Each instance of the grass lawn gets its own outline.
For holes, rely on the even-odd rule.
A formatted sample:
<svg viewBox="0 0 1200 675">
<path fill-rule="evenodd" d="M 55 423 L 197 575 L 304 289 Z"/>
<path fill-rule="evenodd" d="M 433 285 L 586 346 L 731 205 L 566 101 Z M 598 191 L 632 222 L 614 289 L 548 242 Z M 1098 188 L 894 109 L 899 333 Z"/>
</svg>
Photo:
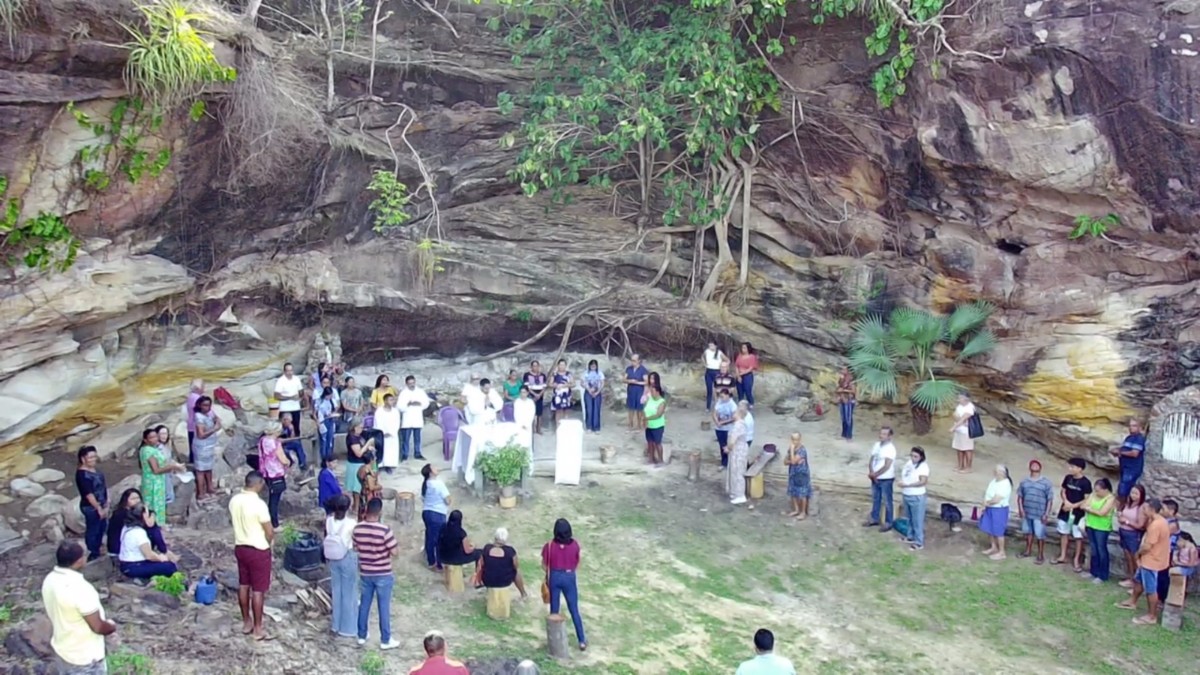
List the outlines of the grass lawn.
<svg viewBox="0 0 1200 675">
<path fill-rule="evenodd" d="M 668 471 L 653 479 L 604 476 L 603 483 L 572 489 L 543 487 L 537 498 L 510 512 L 472 502 L 463 507 L 472 541 L 481 546 L 496 526 L 508 526 L 532 598 L 514 603 L 512 620 L 498 623 L 485 617 L 482 592 L 448 597 L 433 574 L 404 565 L 396 592 L 397 605 L 421 604 L 438 625 L 411 627 L 417 633 L 433 627 L 446 633 L 456 657 L 478 660 L 533 658 L 544 673 L 665 673 L 687 675 L 730 673 L 752 653 L 751 636 L 761 626 L 776 633 L 777 652 L 792 659 L 800 673 L 919 673 L 1008 672 L 1173 673 L 1196 672 L 1200 648 L 1195 602 L 1180 633 L 1131 625 L 1132 613 L 1112 607 L 1125 594 L 1114 582 L 1098 588 L 1059 568 L 1011 559 L 996 563 L 974 553 L 980 540 L 969 525 L 956 535 L 932 521 L 927 551 L 913 555 L 891 535 L 857 527 L 863 515 L 857 506 L 826 498 L 819 516 L 799 524 L 778 516 L 784 501 L 776 495 L 751 512 L 726 506 L 712 483 L 690 484 Z M 544 608 L 537 596 L 541 577 L 537 553 L 557 516 L 569 517 L 584 550 L 579 589 L 590 649 L 561 665 L 545 656 Z"/>
</svg>

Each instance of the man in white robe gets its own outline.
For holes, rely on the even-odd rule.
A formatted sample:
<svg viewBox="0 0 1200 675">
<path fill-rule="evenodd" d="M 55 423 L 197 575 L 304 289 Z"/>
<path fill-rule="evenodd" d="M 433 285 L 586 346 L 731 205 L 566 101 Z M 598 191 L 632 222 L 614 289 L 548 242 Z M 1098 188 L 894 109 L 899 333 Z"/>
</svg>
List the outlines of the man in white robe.
<svg viewBox="0 0 1200 675">
<path fill-rule="evenodd" d="M 476 374 L 472 374 L 469 382 L 465 384 L 461 393 L 464 403 L 464 413 L 468 425 L 477 423 L 475 416 L 475 411 L 481 411 L 485 408 L 486 397 L 479 385 L 480 377 Z"/>
<path fill-rule="evenodd" d="M 513 410 L 514 422 L 520 427 L 524 442 L 531 450 L 530 460 L 532 465 L 532 451 L 534 439 L 534 427 L 537 416 L 535 403 L 528 388 L 523 386 L 518 397 L 513 404 Z"/>
<path fill-rule="evenodd" d="M 402 415 L 401 431 L 402 435 L 402 441 L 400 461 L 407 461 L 411 449 L 414 458 L 420 460 L 425 459 L 421 453 L 421 435 L 424 424 L 424 411 L 432 402 L 422 388 L 417 387 L 415 377 L 410 375 L 405 378 L 405 386 L 398 395 L 397 406 L 401 411 Z"/>
<path fill-rule="evenodd" d="M 477 390 L 473 391 L 467 401 L 468 420 L 473 424 L 494 424 L 503 406 L 503 401 L 498 392 L 492 389 L 488 379 L 481 379 Z"/>
<path fill-rule="evenodd" d="M 374 428 L 382 432 L 384 437 L 382 456 L 378 465 L 388 473 L 392 473 L 399 465 L 400 457 L 400 447 L 401 411 L 396 405 L 396 397 L 388 393 L 384 398 L 384 405 L 374 412 Z"/>
</svg>

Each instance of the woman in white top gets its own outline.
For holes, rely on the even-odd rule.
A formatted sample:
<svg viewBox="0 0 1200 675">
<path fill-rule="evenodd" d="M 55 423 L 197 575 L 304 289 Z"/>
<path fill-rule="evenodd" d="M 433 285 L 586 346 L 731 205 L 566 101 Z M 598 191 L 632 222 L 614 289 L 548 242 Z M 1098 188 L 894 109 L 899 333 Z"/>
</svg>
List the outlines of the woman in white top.
<svg viewBox="0 0 1200 675">
<path fill-rule="evenodd" d="M 118 561 L 120 572 L 128 577 L 136 579 L 149 579 L 155 576 L 172 576 L 177 570 L 176 563 L 179 557 L 174 554 L 155 551 L 152 545 L 146 528 L 154 525 L 153 513 L 147 510 L 143 503 L 130 508 L 127 514 L 126 525 L 121 534 Z"/>
<path fill-rule="evenodd" d="M 343 637 L 357 637 L 357 603 L 359 598 L 358 579 L 358 560 L 352 544 L 352 534 L 356 521 L 347 515 L 352 502 L 345 493 L 330 499 L 334 511 L 326 518 L 325 529 L 326 535 L 323 545 L 325 557 L 329 562 L 331 576 L 332 608 L 331 632 Z"/>
<path fill-rule="evenodd" d="M 953 414 L 954 418 L 951 429 L 952 435 L 952 446 L 957 452 L 957 464 L 956 473 L 969 473 L 972 469 L 974 445 L 974 439 L 970 438 L 968 422 L 976 412 L 976 408 L 966 393 L 959 393 L 956 407 Z"/>
<path fill-rule="evenodd" d="M 711 411 L 713 402 L 714 383 L 722 364 L 729 364 L 729 359 L 719 348 L 715 341 L 709 341 L 701 358 L 705 368 L 705 373 L 704 377 L 706 389 L 706 411 Z"/>
<path fill-rule="evenodd" d="M 1009 508 L 1012 491 L 1012 481 L 1005 465 L 999 464 L 995 466 L 993 479 L 989 484 L 985 493 L 984 512 L 979 524 L 980 529 L 988 535 L 990 547 L 982 552 L 993 560 L 1005 560 L 1005 532 L 1009 515 Z"/>
<path fill-rule="evenodd" d="M 902 536 L 901 540 L 910 544 L 910 550 L 919 551 L 924 548 L 924 526 L 927 501 L 926 487 L 930 473 L 930 467 L 926 460 L 926 454 L 922 447 L 916 446 L 911 449 L 910 457 L 903 469 L 898 486 L 901 490 L 903 503 L 908 517 L 910 529 L 908 536 Z"/>
</svg>

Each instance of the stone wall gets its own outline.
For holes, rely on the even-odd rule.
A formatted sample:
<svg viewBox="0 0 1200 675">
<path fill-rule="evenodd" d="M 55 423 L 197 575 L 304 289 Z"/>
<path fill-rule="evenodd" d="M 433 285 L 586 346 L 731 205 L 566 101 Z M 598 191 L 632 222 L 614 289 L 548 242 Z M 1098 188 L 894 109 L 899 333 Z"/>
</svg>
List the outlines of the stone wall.
<svg viewBox="0 0 1200 675">
<path fill-rule="evenodd" d="M 1181 413 L 1200 416 L 1200 386 L 1191 386 L 1165 397 L 1153 407 L 1150 415 L 1147 442 L 1146 469 L 1143 480 L 1152 495 L 1164 498 L 1172 498 L 1179 502 L 1183 519 L 1200 523 L 1200 465 L 1190 466 L 1165 460 L 1162 453 L 1164 420 L 1171 415 Z"/>
</svg>

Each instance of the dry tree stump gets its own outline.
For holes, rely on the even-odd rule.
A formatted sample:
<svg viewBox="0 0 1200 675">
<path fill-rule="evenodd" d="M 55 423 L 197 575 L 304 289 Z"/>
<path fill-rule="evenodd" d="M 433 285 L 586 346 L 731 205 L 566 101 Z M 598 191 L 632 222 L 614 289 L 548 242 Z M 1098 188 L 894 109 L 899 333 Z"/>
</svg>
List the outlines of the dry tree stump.
<svg viewBox="0 0 1200 675">
<path fill-rule="evenodd" d="M 687 479 L 690 481 L 698 481 L 700 477 L 701 453 L 697 451 L 694 451 L 688 454 L 688 468 Z"/>
<path fill-rule="evenodd" d="M 488 617 L 494 620 L 502 620 L 510 618 L 511 614 L 511 605 L 512 595 L 510 589 L 506 588 L 488 588 L 486 591 L 486 610 Z"/>
<path fill-rule="evenodd" d="M 566 617 L 561 614 L 550 614 L 546 620 L 546 627 L 548 652 L 554 659 L 568 659 L 569 649 L 568 638 L 566 628 Z"/>
<path fill-rule="evenodd" d="M 451 593 L 460 593 L 465 590 L 462 565 L 444 565 L 444 578 L 447 591 Z"/>
<path fill-rule="evenodd" d="M 600 459 L 603 464 L 611 464 L 615 458 L 617 452 L 615 447 L 605 445 L 607 446 L 601 446 L 600 451 Z"/>
<path fill-rule="evenodd" d="M 415 496 L 413 492 L 399 492 L 396 497 L 395 514 L 400 525 L 405 526 L 411 524 L 414 518 L 415 510 Z"/>
</svg>

